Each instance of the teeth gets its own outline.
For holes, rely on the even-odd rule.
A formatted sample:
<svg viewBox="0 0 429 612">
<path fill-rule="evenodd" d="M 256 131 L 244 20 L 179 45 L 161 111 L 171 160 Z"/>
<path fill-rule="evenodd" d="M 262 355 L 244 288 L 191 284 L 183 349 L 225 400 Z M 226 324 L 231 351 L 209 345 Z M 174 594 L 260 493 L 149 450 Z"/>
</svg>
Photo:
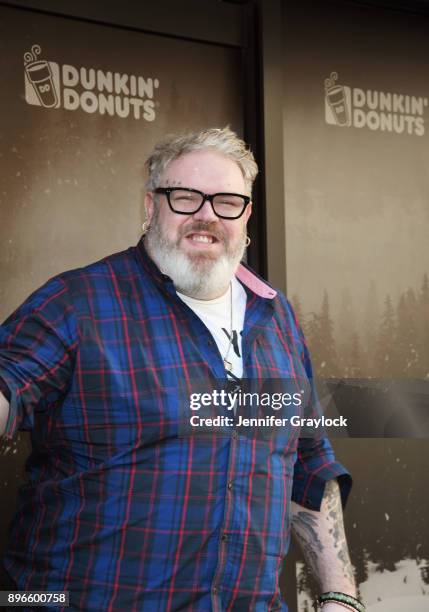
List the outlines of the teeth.
<svg viewBox="0 0 429 612">
<path fill-rule="evenodd" d="M 196 234 L 192 235 L 192 240 L 194 241 L 206 243 L 212 243 L 213 241 L 212 237 L 204 235 L 201 235 Z"/>
</svg>

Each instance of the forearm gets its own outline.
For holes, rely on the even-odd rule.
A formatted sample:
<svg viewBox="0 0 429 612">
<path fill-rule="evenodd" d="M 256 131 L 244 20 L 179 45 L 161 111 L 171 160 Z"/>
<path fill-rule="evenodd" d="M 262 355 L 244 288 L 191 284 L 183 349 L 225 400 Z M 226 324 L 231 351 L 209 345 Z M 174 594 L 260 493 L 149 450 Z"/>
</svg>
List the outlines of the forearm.
<svg viewBox="0 0 429 612">
<path fill-rule="evenodd" d="M 6 427 L 9 411 L 9 403 L 0 390 L 0 437 L 5 433 Z"/>
<path fill-rule="evenodd" d="M 336 480 L 327 481 L 320 511 L 312 511 L 292 502 L 291 517 L 292 529 L 302 549 L 306 561 L 319 585 L 321 592 L 334 591 L 342 592 L 356 597 L 356 587 L 345 536 L 340 494 L 338 484 Z"/>
</svg>

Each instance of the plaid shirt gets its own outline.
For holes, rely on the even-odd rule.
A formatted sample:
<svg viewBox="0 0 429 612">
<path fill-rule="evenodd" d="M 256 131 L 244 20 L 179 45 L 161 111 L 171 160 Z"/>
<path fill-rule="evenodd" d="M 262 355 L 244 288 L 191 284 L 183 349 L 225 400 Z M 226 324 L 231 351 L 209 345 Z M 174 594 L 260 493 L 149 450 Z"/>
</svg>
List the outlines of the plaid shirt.
<svg viewBox="0 0 429 612">
<path fill-rule="evenodd" d="M 344 502 L 351 482 L 345 469 L 336 462 L 329 441 L 304 439 L 290 432 L 276 439 L 260 440 L 247 436 L 182 437 L 178 435 L 178 388 L 195 380 L 224 379 L 226 375 L 221 355 L 205 324 L 177 297 L 173 284 L 148 257 L 142 243 L 91 265 L 56 276 L 38 290 L 0 327 L 0 375 L 10 392 L 10 410 L 6 435 L 11 438 L 18 428 L 31 429 L 33 451 L 27 463 L 28 482 L 21 488 L 18 511 L 13 522 L 10 543 L 3 562 L 20 590 L 69 590 L 72 609 L 120 611 L 287 610 L 279 594 L 278 576 L 290 539 L 289 513 L 291 499 L 312 509 L 319 509 L 326 480 L 339 476 Z M 251 379 L 311 377 L 311 367 L 305 343 L 288 301 L 242 265 L 236 274 L 248 293 L 243 338 L 244 376 Z"/>
</svg>

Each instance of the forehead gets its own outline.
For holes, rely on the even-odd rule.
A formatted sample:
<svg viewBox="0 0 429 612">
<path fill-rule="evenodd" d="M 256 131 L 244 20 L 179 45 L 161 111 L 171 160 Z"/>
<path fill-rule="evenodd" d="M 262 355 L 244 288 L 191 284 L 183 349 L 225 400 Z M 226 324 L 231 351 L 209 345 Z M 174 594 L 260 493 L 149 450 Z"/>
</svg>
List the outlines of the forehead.
<svg viewBox="0 0 429 612">
<path fill-rule="evenodd" d="M 166 186 L 181 186 L 194 188 L 209 193 L 211 192 L 230 191 L 245 193 L 245 182 L 240 168 L 236 162 L 219 152 L 210 150 L 204 150 L 184 154 L 169 164 L 164 172 L 162 176 L 162 183 Z"/>
</svg>

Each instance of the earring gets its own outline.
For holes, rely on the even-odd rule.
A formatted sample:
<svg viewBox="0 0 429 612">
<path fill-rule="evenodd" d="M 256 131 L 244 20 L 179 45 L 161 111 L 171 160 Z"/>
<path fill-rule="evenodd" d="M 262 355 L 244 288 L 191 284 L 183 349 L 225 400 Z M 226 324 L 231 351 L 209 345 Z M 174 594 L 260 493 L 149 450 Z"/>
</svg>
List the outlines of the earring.
<svg viewBox="0 0 429 612">
<path fill-rule="evenodd" d="M 250 245 L 251 241 L 251 239 L 247 234 L 246 239 L 245 246 L 246 248 Z"/>
<path fill-rule="evenodd" d="M 144 235 L 148 232 L 149 228 L 149 221 L 147 219 L 143 222 L 142 227 L 142 235 Z"/>
</svg>

